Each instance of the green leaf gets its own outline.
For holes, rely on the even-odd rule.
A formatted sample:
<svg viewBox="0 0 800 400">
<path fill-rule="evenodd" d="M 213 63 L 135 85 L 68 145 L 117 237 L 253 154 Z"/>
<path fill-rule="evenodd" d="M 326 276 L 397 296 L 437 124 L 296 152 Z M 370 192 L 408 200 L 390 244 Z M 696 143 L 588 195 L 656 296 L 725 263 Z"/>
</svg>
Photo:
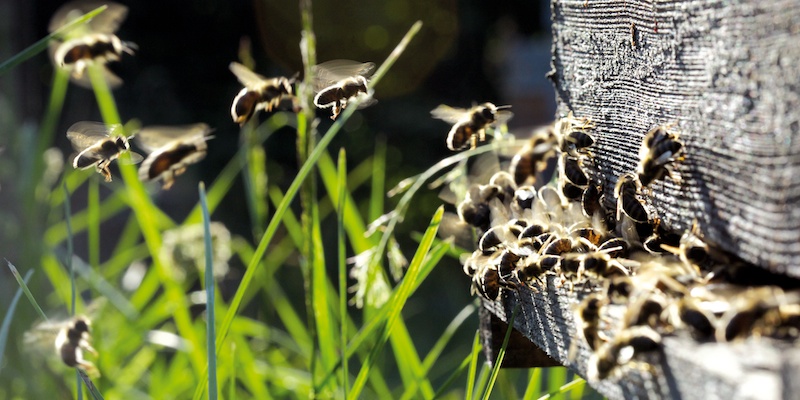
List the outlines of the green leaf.
<svg viewBox="0 0 800 400">
<path fill-rule="evenodd" d="M 217 361 L 215 343 L 215 286 L 213 264 L 213 251 L 210 227 L 210 215 L 209 215 L 204 183 L 200 181 L 198 189 L 201 207 L 203 214 L 204 240 L 205 250 L 205 270 L 206 312 L 207 348 L 208 370 L 208 398 L 212 400 L 216 400 L 218 395 L 217 384 Z"/>
</svg>

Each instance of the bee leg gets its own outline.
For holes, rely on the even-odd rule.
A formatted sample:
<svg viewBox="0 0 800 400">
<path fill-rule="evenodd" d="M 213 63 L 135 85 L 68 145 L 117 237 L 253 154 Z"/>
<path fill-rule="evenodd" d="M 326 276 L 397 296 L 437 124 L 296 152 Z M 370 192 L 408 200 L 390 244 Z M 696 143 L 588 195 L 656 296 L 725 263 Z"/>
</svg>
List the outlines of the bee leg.
<svg viewBox="0 0 800 400">
<path fill-rule="evenodd" d="M 680 186 L 682 183 L 682 179 L 680 175 L 675 169 L 670 166 L 670 167 L 667 168 L 667 174 L 669 177 L 675 184 Z M 682 156 L 677 158 L 676 157 L 675 161 L 681 161 L 685 158 Z"/>
<path fill-rule="evenodd" d="M 473 134 L 474 135 L 471 135 L 470 140 L 471 148 L 469 149 L 475 149 L 477 146 L 477 136 Z"/>
<path fill-rule="evenodd" d="M 77 367 L 85 371 L 88 376 L 92 378 L 96 378 L 100 377 L 100 373 L 98 368 L 91 362 L 86 360 L 79 360 Z"/>
<path fill-rule="evenodd" d="M 174 183 L 174 179 L 171 177 L 164 177 L 163 180 L 162 188 L 163 190 L 167 190 L 171 188 Z"/>
<path fill-rule="evenodd" d="M 90 345 L 88 341 L 84 339 L 85 340 L 81 340 L 79 346 L 88 352 L 96 356 L 98 355 L 97 351 Z"/>
<path fill-rule="evenodd" d="M 87 65 L 85 61 L 84 60 L 80 60 L 76 62 L 72 73 L 75 78 L 78 79 L 82 78 L 84 70 L 86 69 Z"/>
<path fill-rule="evenodd" d="M 111 174 L 109 168 L 110 161 L 108 160 L 104 160 L 97 163 L 96 168 L 97 172 L 101 174 L 104 178 L 106 183 L 107 182 L 111 182 L 112 180 Z"/>
</svg>

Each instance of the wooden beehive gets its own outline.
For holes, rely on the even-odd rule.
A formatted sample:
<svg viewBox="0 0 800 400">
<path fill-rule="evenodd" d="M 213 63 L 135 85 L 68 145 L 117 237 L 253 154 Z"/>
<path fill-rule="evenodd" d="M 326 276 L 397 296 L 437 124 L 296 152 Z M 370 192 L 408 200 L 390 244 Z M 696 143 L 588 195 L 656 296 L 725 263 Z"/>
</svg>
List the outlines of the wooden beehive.
<svg viewBox="0 0 800 400">
<path fill-rule="evenodd" d="M 556 1 L 552 3 L 553 35 L 551 79 L 555 88 L 559 114 L 590 118 L 595 124 L 594 175 L 603 180 L 607 199 L 611 202 L 617 177 L 636 170 L 641 142 L 646 132 L 657 125 L 673 124 L 685 143 L 686 159 L 677 166 L 681 181 L 662 180 L 654 184 L 646 200 L 667 226 L 676 231 L 685 231 L 696 220 L 705 239 L 748 262 L 779 274 L 800 277 L 800 48 L 800 3 L 789 1 L 764 2 L 596 0 Z M 652 360 L 653 371 L 626 369 L 612 379 L 589 383 L 609 398 L 797 398 L 800 350 L 790 343 L 764 339 L 731 344 L 699 343 L 686 335 L 664 337 L 663 351 Z M 492 318 L 507 321 L 514 306 L 521 306 L 514 327 L 553 359 L 585 376 L 590 350 L 574 338 L 573 311 L 581 295 L 554 288 L 551 278 L 545 290 L 502 290 L 499 301 L 483 301 Z M 527 366 L 546 366 L 549 362 L 538 356 L 530 359 Z M 485 343 L 492 343 L 492 330 L 484 329 Z"/>
<path fill-rule="evenodd" d="M 551 78 L 555 87 L 559 113 L 564 114 L 571 110 L 578 117 L 588 117 L 597 124 L 594 151 L 598 175 L 603 178 L 609 195 L 619 174 L 635 171 L 641 139 L 649 129 L 661 124 L 674 124 L 686 145 L 686 160 L 678 166 L 681 183 L 665 180 L 655 185 L 650 199 L 662 220 L 675 230 L 684 231 L 696 219 L 706 239 L 752 263 L 777 272 L 800 276 L 800 81 L 800 3 L 793 1 L 617 1 L 553 1 L 553 52 Z"/>
</svg>

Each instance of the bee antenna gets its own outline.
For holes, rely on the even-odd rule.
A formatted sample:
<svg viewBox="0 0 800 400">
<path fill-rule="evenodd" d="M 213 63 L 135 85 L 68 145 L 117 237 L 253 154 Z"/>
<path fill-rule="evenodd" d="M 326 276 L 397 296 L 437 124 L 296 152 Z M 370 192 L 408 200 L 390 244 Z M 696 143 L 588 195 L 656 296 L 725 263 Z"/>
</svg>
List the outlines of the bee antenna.
<svg viewBox="0 0 800 400">
<path fill-rule="evenodd" d="M 498 110 L 509 109 L 513 106 L 509 105 L 504 105 L 502 106 L 496 106 L 497 111 Z"/>
</svg>

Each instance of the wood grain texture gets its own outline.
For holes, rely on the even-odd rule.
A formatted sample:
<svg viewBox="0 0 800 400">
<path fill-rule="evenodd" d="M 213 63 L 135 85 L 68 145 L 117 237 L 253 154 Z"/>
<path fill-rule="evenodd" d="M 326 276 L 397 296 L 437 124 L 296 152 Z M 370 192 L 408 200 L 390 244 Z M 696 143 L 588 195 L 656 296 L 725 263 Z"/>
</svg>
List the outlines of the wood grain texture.
<svg viewBox="0 0 800 400">
<path fill-rule="evenodd" d="M 680 184 L 667 179 L 655 182 L 647 202 L 670 228 L 683 232 L 696 219 L 707 240 L 748 261 L 777 272 L 800 277 L 800 82 L 800 4 L 796 1 L 671 1 L 613 0 L 561 1 L 552 2 L 553 40 L 552 80 L 556 90 L 559 113 L 591 118 L 597 125 L 594 148 L 597 175 L 604 181 L 607 201 L 613 201 L 613 186 L 620 174 L 635 171 L 642 137 L 650 129 L 661 124 L 673 124 L 685 143 L 686 159 L 677 167 L 681 180 Z"/>
<path fill-rule="evenodd" d="M 800 349 L 789 343 L 766 339 L 753 338 L 736 343 L 698 343 L 687 334 L 663 337 L 663 351 L 650 354 L 645 360 L 653 364 L 652 372 L 629 366 L 620 367 L 609 379 L 588 382 L 599 392 L 612 399 L 646 398 L 657 399 L 779 399 L 798 398 L 797 378 L 800 374 Z M 521 305 L 520 312 L 515 320 L 514 327 L 556 361 L 585 377 L 591 352 L 586 343 L 577 338 L 573 317 L 574 307 L 583 296 L 579 293 L 571 293 L 553 284 L 553 277 L 548 277 L 546 289 L 538 292 L 523 287 L 519 291 L 502 290 L 500 300 L 493 302 L 483 301 L 484 307 L 505 322 L 517 304 Z M 617 317 L 621 316 L 624 306 L 616 309 Z M 574 354 L 570 354 L 571 346 L 576 346 Z"/>
</svg>

